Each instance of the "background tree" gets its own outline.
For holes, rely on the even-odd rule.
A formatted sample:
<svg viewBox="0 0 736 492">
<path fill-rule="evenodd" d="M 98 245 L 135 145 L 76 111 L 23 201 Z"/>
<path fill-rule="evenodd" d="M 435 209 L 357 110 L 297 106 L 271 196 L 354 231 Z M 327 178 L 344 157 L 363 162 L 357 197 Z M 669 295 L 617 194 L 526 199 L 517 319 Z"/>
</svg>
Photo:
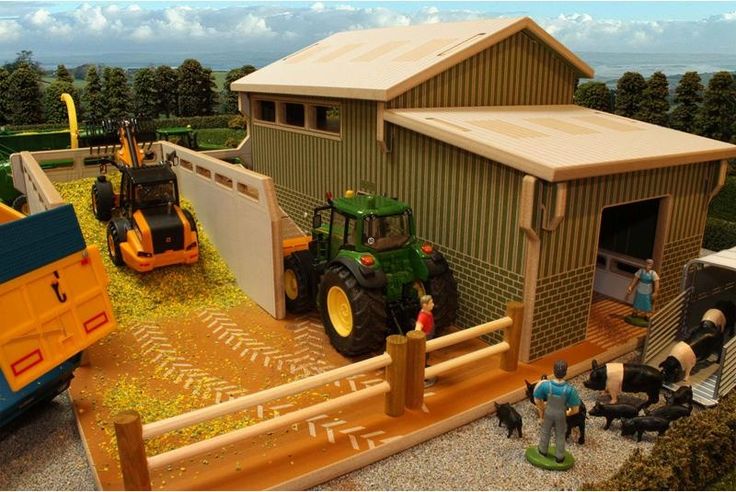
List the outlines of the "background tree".
<svg viewBox="0 0 736 492">
<path fill-rule="evenodd" d="M 647 85 L 645 80 L 642 75 L 637 72 L 627 72 L 617 81 L 615 109 L 615 113 L 622 116 L 633 118 L 640 109 L 641 101 L 643 96 L 643 92 Z"/>
<path fill-rule="evenodd" d="M 40 81 L 41 81 L 39 73 L 30 66 L 26 65 L 21 65 L 8 77 L 8 85 L 7 94 L 9 122 L 15 125 L 35 124 L 42 122 L 42 115 Z"/>
<path fill-rule="evenodd" d="M 39 63 L 33 60 L 33 52 L 29 50 L 22 50 L 16 54 L 16 58 L 13 62 L 5 64 L 4 67 L 10 74 L 22 66 L 25 66 L 31 69 L 41 75 L 43 72 L 40 67 Z"/>
<path fill-rule="evenodd" d="M 669 87 L 667 78 L 663 72 L 658 71 L 653 73 L 647 81 L 646 87 L 643 92 L 642 98 L 639 110 L 635 115 L 636 119 L 661 126 L 668 126 L 669 122 L 669 118 L 668 114 L 670 106 L 668 99 L 669 93 Z"/>
<path fill-rule="evenodd" d="M 167 118 L 177 113 L 178 105 L 178 85 L 179 81 L 177 71 L 169 66 L 162 65 L 156 68 L 155 73 L 155 86 L 157 114 L 163 114 Z"/>
<path fill-rule="evenodd" d="M 79 97 L 77 92 L 73 85 L 73 81 L 67 69 L 62 65 L 58 65 L 56 72 L 56 79 L 44 90 L 43 101 L 46 122 L 51 123 L 66 123 L 68 120 L 68 115 L 66 105 L 61 99 L 61 94 L 66 93 L 70 94 L 75 103 L 75 107 L 79 108 Z"/>
<path fill-rule="evenodd" d="M 9 122 L 8 118 L 9 114 L 7 94 L 10 75 L 6 69 L 0 67 L 0 126 Z"/>
<path fill-rule="evenodd" d="M 696 130 L 701 135 L 726 142 L 730 141 L 734 134 L 734 125 L 736 121 L 736 84 L 731 73 L 722 71 L 713 75 L 703 96 L 703 103 L 698 113 L 696 121 Z"/>
<path fill-rule="evenodd" d="M 55 73 L 55 79 L 58 81 L 68 82 L 69 84 L 73 84 L 73 78 L 68 69 L 62 64 L 58 65 Z"/>
<path fill-rule="evenodd" d="M 237 93 L 230 90 L 231 83 L 255 71 L 257 69 L 251 65 L 245 65 L 241 67 L 233 69 L 227 72 L 221 96 L 223 103 L 222 111 L 226 114 L 233 114 L 238 112 L 238 106 Z"/>
<path fill-rule="evenodd" d="M 135 73 L 133 85 L 134 101 L 134 111 L 137 116 L 143 119 L 154 119 L 158 117 L 157 103 L 156 82 L 155 70 L 151 68 L 144 68 L 139 70 Z"/>
<path fill-rule="evenodd" d="M 107 112 L 106 117 L 115 119 L 129 116 L 131 109 L 131 98 L 129 86 L 125 72 L 122 68 L 116 67 L 106 67 L 103 72 L 103 96 L 105 100 Z"/>
<path fill-rule="evenodd" d="M 215 85 L 210 69 L 203 68 L 197 60 L 191 59 L 186 59 L 178 69 L 179 81 L 178 86 L 179 110 L 178 112 L 179 116 L 203 116 L 212 114 L 216 98 Z"/>
<path fill-rule="evenodd" d="M 82 104 L 84 109 L 84 113 L 87 121 L 101 121 L 107 114 L 105 101 L 102 91 L 102 82 L 100 78 L 96 67 L 93 65 L 88 68 L 85 79 L 85 88 L 82 95 Z"/>
<path fill-rule="evenodd" d="M 695 121 L 699 106 L 703 99 L 702 95 L 704 87 L 698 73 L 694 71 L 684 73 L 675 90 L 675 94 L 674 102 L 676 105 L 673 110 L 670 119 L 672 128 L 691 133 L 695 131 Z"/>
<path fill-rule="evenodd" d="M 611 94 L 605 83 L 594 81 L 589 81 L 578 86 L 575 92 L 574 99 L 575 103 L 581 106 L 602 111 L 611 112 Z"/>
</svg>

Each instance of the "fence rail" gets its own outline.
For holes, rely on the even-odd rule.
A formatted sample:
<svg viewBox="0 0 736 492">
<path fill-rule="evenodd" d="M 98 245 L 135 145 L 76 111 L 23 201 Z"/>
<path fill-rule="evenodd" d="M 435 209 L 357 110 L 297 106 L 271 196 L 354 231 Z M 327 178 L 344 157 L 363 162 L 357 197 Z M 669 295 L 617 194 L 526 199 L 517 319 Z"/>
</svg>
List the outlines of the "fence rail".
<svg viewBox="0 0 736 492">
<path fill-rule="evenodd" d="M 511 372 L 517 369 L 523 307 L 522 303 L 510 302 L 507 316 L 498 320 L 437 338 L 427 342 L 423 332 L 414 330 L 406 336 L 392 335 L 387 338 L 386 352 L 373 358 L 263 391 L 142 426 L 139 414 L 133 411 L 122 412 L 115 420 L 115 426 L 125 490 L 151 490 L 150 471 L 187 459 L 326 413 L 373 398 L 384 395 L 384 411 L 388 416 L 400 417 L 406 408 L 419 409 L 423 402 L 423 379 L 502 353 L 501 368 Z M 385 380 L 367 388 L 260 422 L 253 425 L 150 457 L 146 456 L 144 440 L 251 408 L 262 403 L 297 394 L 353 375 L 385 368 Z M 455 345 L 500 330 L 504 330 L 504 341 L 448 360 L 426 369 L 424 365 L 426 353 Z"/>
</svg>

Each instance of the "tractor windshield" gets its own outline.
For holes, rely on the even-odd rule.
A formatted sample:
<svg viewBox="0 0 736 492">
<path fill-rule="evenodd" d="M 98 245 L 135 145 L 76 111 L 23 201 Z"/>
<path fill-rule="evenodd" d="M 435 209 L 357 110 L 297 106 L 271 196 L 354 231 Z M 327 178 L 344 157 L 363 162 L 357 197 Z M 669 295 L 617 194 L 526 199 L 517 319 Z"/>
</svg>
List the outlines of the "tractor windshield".
<svg viewBox="0 0 736 492">
<path fill-rule="evenodd" d="M 363 233 L 363 241 L 365 245 L 379 251 L 384 251 L 401 247 L 410 239 L 410 217 L 408 211 L 400 215 L 388 216 L 370 216 L 365 219 Z"/>
<path fill-rule="evenodd" d="M 168 204 L 169 203 L 176 203 L 175 196 L 174 182 L 166 182 L 161 183 L 142 185 L 136 185 L 135 190 L 135 200 L 138 207 L 150 207 Z"/>
</svg>

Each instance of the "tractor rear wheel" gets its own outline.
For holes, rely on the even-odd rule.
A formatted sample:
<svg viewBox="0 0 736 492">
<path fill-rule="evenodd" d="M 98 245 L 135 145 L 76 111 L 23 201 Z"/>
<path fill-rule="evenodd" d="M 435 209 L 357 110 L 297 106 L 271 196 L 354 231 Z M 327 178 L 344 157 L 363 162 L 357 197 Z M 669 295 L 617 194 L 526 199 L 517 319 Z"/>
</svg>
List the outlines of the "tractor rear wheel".
<svg viewBox="0 0 736 492">
<path fill-rule="evenodd" d="M 435 306 L 433 312 L 437 334 L 441 334 L 444 330 L 455 321 L 457 315 L 458 305 L 458 297 L 457 284 L 450 269 L 445 272 L 429 279 L 429 293 L 432 295 Z"/>
<path fill-rule="evenodd" d="M 333 265 L 328 268 L 322 278 L 319 291 L 319 303 L 322 320 L 331 342 L 337 351 L 346 356 L 356 356 L 379 351 L 384 348 L 387 334 L 385 298 L 380 290 L 363 288 L 348 269 L 340 265 Z"/>
<path fill-rule="evenodd" d="M 111 219 L 115 198 L 112 184 L 103 176 L 99 176 L 92 187 L 91 196 L 91 201 L 93 214 L 98 220 L 105 221 Z"/>
<path fill-rule="evenodd" d="M 110 257 L 114 265 L 118 266 L 122 266 L 124 262 L 121 251 L 121 244 L 126 241 L 127 233 L 130 229 L 128 221 L 121 218 L 116 218 L 108 223 L 107 230 L 107 244 Z"/>
<path fill-rule="evenodd" d="M 309 287 L 310 283 L 309 281 L 311 272 L 307 269 L 311 268 L 312 258 L 308 251 L 297 251 L 284 258 L 284 285 L 286 308 L 288 312 L 298 314 L 307 312 L 311 310 L 313 306 L 313 301 L 312 294 Z"/>
</svg>

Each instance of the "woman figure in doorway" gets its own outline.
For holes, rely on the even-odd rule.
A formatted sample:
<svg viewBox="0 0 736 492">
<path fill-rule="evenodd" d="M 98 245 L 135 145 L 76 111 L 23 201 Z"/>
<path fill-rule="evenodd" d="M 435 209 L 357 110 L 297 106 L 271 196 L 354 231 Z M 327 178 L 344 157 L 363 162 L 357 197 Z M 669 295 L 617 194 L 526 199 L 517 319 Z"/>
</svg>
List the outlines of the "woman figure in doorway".
<svg viewBox="0 0 736 492">
<path fill-rule="evenodd" d="M 636 273 L 631 283 L 627 289 L 627 297 L 636 289 L 633 305 L 633 317 L 648 320 L 650 314 L 653 310 L 653 301 L 656 300 L 659 288 L 659 275 L 653 270 L 654 262 L 652 259 L 647 259 L 644 268 L 640 268 Z"/>
</svg>

